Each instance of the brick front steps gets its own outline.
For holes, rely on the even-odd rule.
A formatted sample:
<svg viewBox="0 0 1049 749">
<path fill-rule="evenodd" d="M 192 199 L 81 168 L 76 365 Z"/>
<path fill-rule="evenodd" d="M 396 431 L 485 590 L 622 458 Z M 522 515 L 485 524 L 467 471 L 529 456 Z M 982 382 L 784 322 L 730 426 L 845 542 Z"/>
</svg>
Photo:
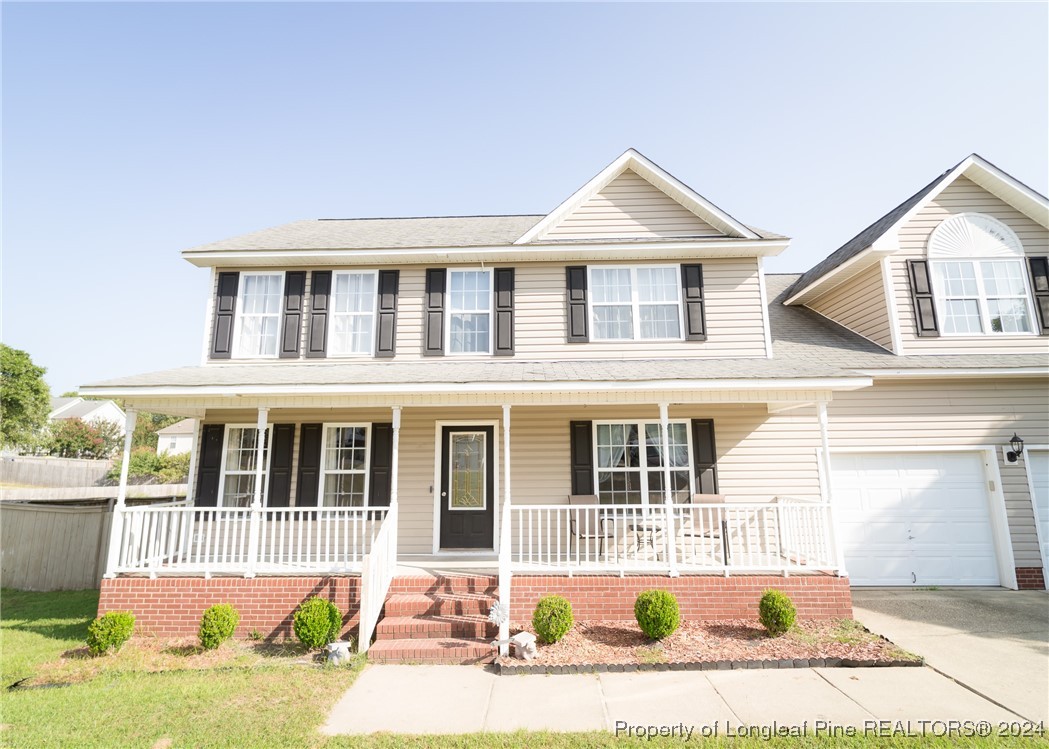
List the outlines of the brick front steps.
<svg viewBox="0 0 1049 749">
<path fill-rule="evenodd" d="M 488 612 L 495 599 L 497 581 L 495 577 L 460 576 L 420 577 L 395 578 L 384 608 L 384 615 L 376 627 L 376 640 L 367 653 L 370 661 L 380 663 L 464 664 L 487 663 L 493 661 L 494 651 L 490 643 L 498 634 L 497 627 L 488 621 Z"/>
</svg>

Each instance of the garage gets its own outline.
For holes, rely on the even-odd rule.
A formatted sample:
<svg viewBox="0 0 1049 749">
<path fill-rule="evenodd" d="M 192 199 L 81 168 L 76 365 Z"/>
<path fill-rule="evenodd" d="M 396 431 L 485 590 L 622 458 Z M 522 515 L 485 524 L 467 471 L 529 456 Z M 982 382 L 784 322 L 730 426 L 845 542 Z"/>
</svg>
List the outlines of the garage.
<svg viewBox="0 0 1049 749">
<path fill-rule="evenodd" d="M 1049 451 L 1043 450 L 1029 450 L 1026 455 L 1027 467 L 1029 473 L 1035 513 L 1038 526 L 1038 532 L 1044 569 L 1049 566 Z"/>
<path fill-rule="evenodd" d="M 987 480 L 984 474 L 984 458 L 981 452 L 910 452 L 896 453 L 836 454 L 832 456 L 834 501 L 842 539 L 847 570 L 854 585 L 915 586 L 948 585 L 997 586 L 1000 582 Z"/>
</svg>

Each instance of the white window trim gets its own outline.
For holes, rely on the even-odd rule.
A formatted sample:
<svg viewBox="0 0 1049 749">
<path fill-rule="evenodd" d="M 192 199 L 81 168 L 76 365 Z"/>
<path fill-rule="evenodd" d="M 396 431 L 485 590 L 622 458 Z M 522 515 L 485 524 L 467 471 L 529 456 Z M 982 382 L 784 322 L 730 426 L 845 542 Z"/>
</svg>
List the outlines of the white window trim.
<svg viewBox="0 0 1049 749">
<path fill-rule="evenodd" d="M 1026 257 L 986 256 L 960 256 L 958 257 L 947 257 L 929 258 L 935 312 L 941 328 L 945 327 L 947 295 L 936 266 L 946 263 L 970 262 L 974 265 L 974 272 L 977 288 L 977 302 L 983 332 L 948 332 L 941 330 L 940 337 L 982 339 L 1025 338 L 1039 335 L 1035 330 L 1036 319 Z M 1024 298 L 1028 322 L 1031 328 L 1029 332 L 996 332 L 991 329 L 991 318 L 987 307 L 988 295 L 985 288 L 982 269 L 978 265 L 982 262 L 1012 262 L 1020 265 L 1020 276 L 1024 291 Z"/>
<path fill-rule="evenodd" d="M 488 485 L 489 467 L 487 463 L 488 441 L 488 434 L 484 431 L 473 431 L 465 429 L 460 431 L 452 430 L 449 434 L 449 443 L 456 434 L 481 435 L 484 442 L 482 455 L 484 468 L 482 485 L 483 491 L 483 504 L 479 507 L 456 507 L 452 506 L 453 495 L 451 483 L 453 452 L 450 448 L 448 451 L 448 474 L 449 482 L 447 502 L 447 508 L 449 512 L 482 512 L 488 510 Z"/>
<path fill-rule="evenodd" d="M 224 503 L 225 495 L 225 480 L 227 476 L 227 466 L 228 446 L 230 430 L 235 429 L 246 429 L 257 430 L 258 424 L 247 424 L 235 423 L 225 425 L 223 437 L 219 487 L 216 505 L 218 508 L 227 507 Z M 263 473 L 263 484 L 260 496 L 263 508 L 268 506 L 268 482 L 272 457 L 273 423 L 266 423 L 266 442 L 265 449 L 266 463 Z M 255 467 L 250 471 L 235 471 L 229 475 L 246 475 L 257 476 L 257 471 Z M 238 506 L 234 509 L 247 509 L 247 507 Z"/>
<path fill-rule="evenodd" d="M 587 265 L 587 305 L 588 323 L 592 332 L 590 341 L 609 342 L 641 341 L 650 342 L 684 341 L 683 295 L 681 285 L 681 264 L 638 264 L 636 265 Z M 594 304 L 592 291 L 594 287 L 592 275 L 594 270 L 622 270 L 629 269 L 631 281 L 632 338 L 603 338 L 598 336 L 594 315 Z M 669 302 L 640 302 L 638 294 L 637 272 L 640 268 L 653 269 L 669 269 L 675 271 L 677 298 L 678 322 L 680 335 L 676 337 L 656 338 L 644 338 L 640 336 L 641 329 L 640 306 L 665 305 Z M 624 302 L 616 303 L 599 303 L 598 306 L 625 306 Z"/>
<path fill-rule="evenodd" d="M 599 471 L 627 473 L 640 472 L 642 505 L 649 506 L 648 472 L 655 470 L 663 470 L 663 467 L 651 467 L 647 465 L 647 453 L 644 449 L 645 439 L 645 426 L 649 424 L 660 426 L 660 420 L 656 417 L 652 419 L 617 419 L 592 421 L 592 449 L 594 494 L 600 499 Z M 603 468 L 599 466 L 598 451 L 598 425 L 627 425 L 637 425 L 639 429 L 639 448 L 644 457 L 645 465 L 637 468 Z M 689 495 L 695 494 L 695 473 L 691 423 L 689 419 L 672 419 L 667 422 L 671 425 L 680 424 L 685 426 L 688 463 L 687 468 L 671 467 L 671 471 L 687 470 L 689 477 Z"/>
<path fill-rule="evenodd" d="M 372 275 L 375 281 L 371 312 L 372 320 L 372 329 L 371 350 L 366 352 L 356 352 L 332 354 L 331 342 L 334 335 L 334 319 L 338 316 L 354 316 L 366 313 L 335 313 L 333 301 L 330 307 L 326 345 L 327 357 L 337 359 L 370 357 L 374 358 L 378 332 L 378 298 L 379 294 L 377 270 L 343 270 L 332 272 L 332 289 L 329 296 L 333 300 L 335 295 L 336 282 L 338 275 Z"/>
<path fill-rule="evenodd" d="M 446 269 L 446 296 L 444 330 L 445 356 L 468 357 L 491 356 L 493 352 L 495 331 L 494 326 L 495 319 L 494 310 L 494 277 L 491 268 L 479 267 L 457 267 Z M 468 273 L 477 272 L 483 273 L 488 277 L 489 293 L 488 310 L 453 311 L 450 304 L 451 292 L 451 277 L 453 273 Z M 470 352 L 452 352 L 451 347 L 451 323 L 453 314 L 483 314 L 487 312 L 489 319 L 488 347 L 486 351 Z"/>
<path fill-rule="evenodd" d="M 253 271 L 249 272 L 242 272 L 238 280 L 238 289 L 236 307 L 236 314 L 234 320 L 234 330 L 233 359 L 274 359 L 279 357 L 281 345 L 281 326 L 283 311 L 280 304 L 276 313 L 277 321 L 277 329 L 275 350 L 273 354 L 245 354 L 241 353 L 240 337 L 243 326 L 244 311 L 243 313 L 245 278 L 249 276 L 278 276 L 280 280 L 279 300 L 284 300 L 284 290 L 285 276 L 284 272 L 262 271 Z"/>
<path fill-rule="evenodd" d="M 365 432 L 365 458 L 363 500 L 361 507 L 366 508 L 370 506 L 370 479 L 372 440 L 372 423 L 355 422 L 327 422 L 322 424 L 321 456 L 318 486 L 317 507 L 324 508 L 325 480 L 327 475 L 346 474 L 350 475 L 362 472 L 354 469 L 326 469 L 326 454 L 329 428 L 363 428 Z"/>
</svg>

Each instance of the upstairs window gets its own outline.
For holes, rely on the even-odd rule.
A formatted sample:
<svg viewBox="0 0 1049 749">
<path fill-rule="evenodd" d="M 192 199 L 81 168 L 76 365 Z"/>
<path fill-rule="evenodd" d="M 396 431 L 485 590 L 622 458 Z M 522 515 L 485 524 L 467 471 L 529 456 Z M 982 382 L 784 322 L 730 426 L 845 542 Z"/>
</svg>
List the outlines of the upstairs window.
<svg viewBox="0 0 1049 749">
<path fill-rule="evenodd" d="M 449 270 L 447 330 L 448 354 L 491 354 L 491 322 L 493 301 L 492 290 L 492 275 L 490 270 Z"/>
<path fill-rule="evenodd" d="M 241 292 L 238 296 L 237 303 L 236 337 L 235 356 L 241 358 L 252 358 L 275 357 L 277 352 L 279 333 L 284 273 L 245 273 L 241 279 Z"/>
<path fill-rule="evenodd" d="M 989 216 L 975 213 L 963 213 L 947 219 L 937 226 L 929 238 L 928 253 L 937 311 L 944 335 L 1033 334 L 1031 307 L 1022 244 L 1014 232 L 1003 223 Z"/>
<path fill-rule="evenodd" d="M 373 271 L 363 272 L 338 272 L 333 275 L 332 284 L 329 335 L 327 353 L 329 357 L 370 355 L 374 353 L 374 336 L 377 298 L 377 273 Z"/>
<path fill-rule="evenodd" d="M 590 267 L 589 275 L 591 327 L 593 340 L 682 340 L 680 267 L 676 266 L 650 266 L 630 267 L 616 266 L 612 267 Z"/>
</svg>

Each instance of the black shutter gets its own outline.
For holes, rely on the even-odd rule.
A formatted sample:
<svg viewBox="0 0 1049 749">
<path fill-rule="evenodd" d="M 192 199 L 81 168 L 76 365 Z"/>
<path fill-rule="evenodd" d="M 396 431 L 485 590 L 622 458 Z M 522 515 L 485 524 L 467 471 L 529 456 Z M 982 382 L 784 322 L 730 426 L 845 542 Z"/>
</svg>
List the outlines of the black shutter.
<svg viewBox="0 0 1049 749">
<path fill-rule="evenodd" d="M 567 342 L 588 342 L 587 287 L 587 270 L 585 266 L 571 266 L 566 268 L 567 298 Z"/>
<path fill-rule="evenodd" d="M 270 459 L 270 473 L 267 494 L 267 507 L 288 507 L 290 503 L 291 482 L 295 428 L 295 424 L 275 424 L 273 428 Z"/>
<path fill-rule="evenodd" d="M 440 356 L 444 354 L 444 300 L 446 288 L 446 269 L 426 269 L 425 294 L 425 318 L 424 347 L 423 354 L 427 356 Z"/>
<path fill-rule="evenodd" d="M 210 353 L 210 359 L 230 359 L 232 353 L 234 325 L 239 278 L 239 272 L 223 272 L 218 274 L 218 278 L 214 310 L 214 320 L 212 342 Z"/>
<path fill-rule="evenodd" d="M 498 268 L 494 270 L 495 286 L 495 331 L 494 352 L 496 356 L 514 356 L 514 315 L 515 273 L 514 268 Z"/>
<path fill-rule="evenodd" d="M 1033 291 L 1037 319 L 1036 323 L 1039 327 L 1040 335 L 1049 335 L 1049 257 L 1029 257 L 1028 261 Z"/>
<path fill-rule="evenodd" d="M 571 471 L 572 495 L 595 495 L 593 471 L 592 426 L 592 421 L 571 421 L 570 425 Z"/>
<path fill-rule="evenodd" d="M 223 424 L 208 424 L 203 426 L 202 432 L 196 493 L 193 505 L 201 507 L 213 507 L 217 506 L 221 468 L 223 441 L 225 428 Z"/>
<path fill-rule="evenodd" d="M 299 463 L 296 494 L 296 507 L 318 506 L 321 457 L 322 424 L 302 424 L 300 433 Z"/>
<path fill-rule="evenodd" d="M 391 495 L 392 456 L 393 436 L 393 423 L 373 423 L 371 430 L 371 449 L 369 473 L 369 506 L 389 506 Z"/>
<path fill-rule="evenodd" d="M 399 270 L 383 270 L 378 272 L 378 317 L 375 356 L 381 358 L 390 358 L 395 356 L 396 342 L 396 315 L 399 287 Z"/>
<path fill-rule="evenodd" d="M 331 289 L 332 271 L 313 271 L 311 283 L 309 328 L 306 358 L 325 358 L 328 321 L 329 299 Z"/>
<path fill-rule="evenodd" d="M 306 273 L 302 271 L 290 271 L 285 273 L 281 339 L 280 358 L 298 358 L 300 353 L 301 329 Z"/>
<path fill-rule="evenodd" d="M 916 334 L 920 337 L 938 337 L 939 333 L 927 261 L 919 260 L 907 260 L 908 274 L 916 324 Z"/>
<path fill-rule="evenodd" d="M 718 494 L 718 484 L 716 463 L 717 459 L 715 443 L 714 426 L 714 421 L 710 419 L 693 419 L 691 422 L 694 458 L 694 468 L 696 480 L 696 492 L 704 494 Z"/>
<path fill-rule="evenodd" d="M 681 271 L 685 328 L 685 339 L 691 341 L 705 341 L 707 338 L 705 322 L 705 305 L 703 289 L 703 273 L 701 264 L 682 264 Z"/>
</svg>

